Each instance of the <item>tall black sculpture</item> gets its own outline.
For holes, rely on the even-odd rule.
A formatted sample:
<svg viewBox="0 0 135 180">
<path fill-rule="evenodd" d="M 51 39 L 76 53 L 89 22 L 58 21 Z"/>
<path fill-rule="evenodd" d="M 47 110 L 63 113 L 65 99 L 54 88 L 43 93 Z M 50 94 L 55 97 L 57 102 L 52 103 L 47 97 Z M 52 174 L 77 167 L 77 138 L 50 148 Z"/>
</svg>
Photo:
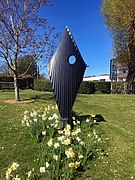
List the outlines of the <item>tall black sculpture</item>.
<svg viewBox="0 0 135 180">
<path fill-rule="evenodd" d="M 61 127 L 62 129 L 66 127 L 68 120 L 70 116 L 73 105 L 84 74 L 86 67 L 86 65 L 83 59 L 71 34 L 68 27 L 67 27 L 56 52 L 51 60 L 49 64 L 49 74 L 52 85 L 52 89 L 53 89 L 56 101 L 61 117 Z M 72 57 L 74 58 L 74 62 L 72 61 Z"/>
</svg>

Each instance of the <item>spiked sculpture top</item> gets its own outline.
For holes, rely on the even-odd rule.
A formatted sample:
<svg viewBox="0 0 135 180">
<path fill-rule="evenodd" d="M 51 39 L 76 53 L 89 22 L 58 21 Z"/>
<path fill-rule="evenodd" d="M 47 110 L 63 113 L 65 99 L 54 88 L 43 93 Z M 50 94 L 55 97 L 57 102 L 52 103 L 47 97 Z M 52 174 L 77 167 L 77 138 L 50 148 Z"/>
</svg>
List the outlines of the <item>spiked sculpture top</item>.
<svg viewBox="0 0 135 180">
<path fill-rule="evenodd" d="M 54 89 L 54 93 L 61 117 L 62 123 L 62 129 L 66 126 L 68 118 L 70 117 L 71 111 L 81 82 L 86 68 L 86 65 L 83 59 L 71 34 L 68 27 L 67 26 L 58 48 L 56 52 L 51 60 L 49 64 L 49 75 L 51 80 L 52 86 L 53 91 Z M 75 62 L 70 62 L 70 61 L 71 56 L 75 58 Z"/>
</svg>

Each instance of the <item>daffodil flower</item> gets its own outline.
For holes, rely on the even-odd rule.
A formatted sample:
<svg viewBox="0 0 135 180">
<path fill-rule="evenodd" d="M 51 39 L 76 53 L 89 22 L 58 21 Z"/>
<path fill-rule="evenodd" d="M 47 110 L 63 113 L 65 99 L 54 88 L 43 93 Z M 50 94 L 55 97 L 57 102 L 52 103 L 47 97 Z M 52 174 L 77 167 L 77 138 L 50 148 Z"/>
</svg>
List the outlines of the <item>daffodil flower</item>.
<svg viewBox="0 0 135 180">
<path fill-rule="evenodd" d="M 40 173 L 45 173 L 45 167 L 40 167 Z"/>
</svg>

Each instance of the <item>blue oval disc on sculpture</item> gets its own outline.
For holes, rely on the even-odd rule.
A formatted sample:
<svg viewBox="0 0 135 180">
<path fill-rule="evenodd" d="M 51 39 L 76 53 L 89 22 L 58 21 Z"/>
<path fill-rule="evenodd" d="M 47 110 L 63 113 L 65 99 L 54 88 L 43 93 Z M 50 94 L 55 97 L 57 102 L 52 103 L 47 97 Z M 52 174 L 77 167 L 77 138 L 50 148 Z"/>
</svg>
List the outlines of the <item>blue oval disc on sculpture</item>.
<svg viewBox="0 0 135 180">
<path fill-rule="evenodd" d="M 61 127 L 63 130 L 66 126 L 69 118 L 71 114 L 72 108 L 79 88 L 86 68 L 86 65 L 73 38 L 73 37 L 70 32 L 68 27 L 66 27 L 65 33 L 64 33 L 57 50 L 56 51 L 49 64 L 49 74 L 52 85 L 52 89 L 53 89 L 56 101 L 61 117 Z"/>
</svg>

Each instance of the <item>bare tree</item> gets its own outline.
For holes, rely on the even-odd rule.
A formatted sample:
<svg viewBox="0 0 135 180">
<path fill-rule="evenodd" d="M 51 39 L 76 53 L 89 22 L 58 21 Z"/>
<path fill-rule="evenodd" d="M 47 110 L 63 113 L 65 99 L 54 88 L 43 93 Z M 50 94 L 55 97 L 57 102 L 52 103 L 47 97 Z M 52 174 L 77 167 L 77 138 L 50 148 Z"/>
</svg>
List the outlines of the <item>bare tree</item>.
<svg viewBox="0 0 135 180">
<path fill-rule="evenodd" d="M 37 61 L 41 59 L 41 58 L 45 60 L 44 63 L 49 59 L 56 47 L 56 40 L 59 36 L 59 32 L 54 35 L 53 36 L 53 31 L 55 28 L 47 25 L 47 21 L 46 18 L 41 18 L 39 15 L 39 11 L 41 7 L 50 5 L 48 1 L 46 0 L 1 0 L 0 3 L 0 58 L 5 60 L 8 66 L 13 72 L 14 76 L 15 98 L 16 101 L 20 100 L 19 94 L 18 79 L 18 71 L 17 62 L 18 58 L 27 54 L 28 54 L 34 57 Z M 23 73 L 24 75 L 27 71 Z"/>
</svg>

